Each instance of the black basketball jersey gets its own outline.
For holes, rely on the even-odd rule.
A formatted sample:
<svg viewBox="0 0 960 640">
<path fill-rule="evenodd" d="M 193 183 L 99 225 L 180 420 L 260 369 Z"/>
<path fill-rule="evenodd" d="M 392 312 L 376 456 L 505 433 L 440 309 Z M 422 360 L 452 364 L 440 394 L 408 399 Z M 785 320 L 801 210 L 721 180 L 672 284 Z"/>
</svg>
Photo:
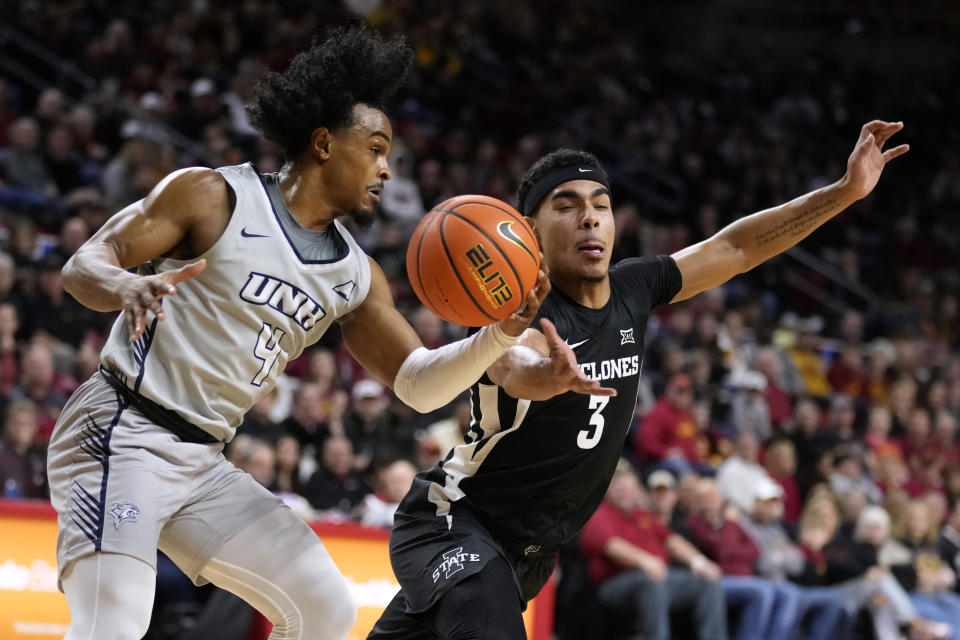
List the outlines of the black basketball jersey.
<svg viewBox="0 0 960 640">
<path fill-rule="evenodd" d="M 467 508 L 504 544 L 554 549 L 572 539 L 591 516 L 603 498 L 618 461 L 635 407 L 642 365 L 643 341 L 650 310 L 671 300 L 681 288 L 681 275 L 673 259 L 667 256 L 626 259 L 610 269 L 611 298 L 602 309 L 591 309 L 580 305 L 555 288 L 543 303 L 538 315 L 554 322 L 560 336 L 573 348 L 579 364 L 587 376 L 617 390 L 616 397 L 590 396 L 570 392 L 542 401 L 519 400 L 508 395 L 485 375 L 471 388 L 472 418 L 465 445 L 456 446 L 440 465 L 420 474 L 419 482 L 429 481 L 428 500 L 436 506 L 436 516 L 449 516 Z"/>
</svg>

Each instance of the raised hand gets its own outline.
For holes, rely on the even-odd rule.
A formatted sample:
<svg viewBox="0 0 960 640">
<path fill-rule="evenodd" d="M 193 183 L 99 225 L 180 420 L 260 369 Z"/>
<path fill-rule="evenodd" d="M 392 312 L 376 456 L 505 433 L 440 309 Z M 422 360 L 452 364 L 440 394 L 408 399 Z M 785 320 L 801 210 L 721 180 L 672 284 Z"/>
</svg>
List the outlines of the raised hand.
<svg viewBox="0 0 960 640">
<path fill-rule="evenodd" d="M 549 353 L 551 373 L 551 380 L 557 387 L 557 394 L 568 390 L 587 395 L 614 396 L 618 393 L 615 389 L 603 387 L 599 381 L 589 379 L 579 367 L 573 349 L 561 338 L 552 322 L 545 318 L 541 318 L 540 324 L 549 346 Z"/>
<path fill-rule="evenodd" d="M 891 137 L 903 128 L 903 122 L 890 123 L 878 120 L 874 120 L 863 126 L 857 143 L 847 162 L 847 171 L 844 179 L 853 194 L 859 199 L 869 194 L 876 185 L 886 164 L 895 158 L 909 151 L 909 145 L 905 144 L 883 151 L 883 147 Z"/>
<path fill-rule="evenodd" d="M 549 278 L 549 269 L 541 252 L 540 257 L 540 268 L 537 281 L 532 289 L 528 292 L 522 305 L 518 310 L 506 318 L 499 321 L 500 327 L 507 335 L 518 336 L 526 330 L 535 317 L 543 301 L 551 290 L 551 284 Z"/>
<path fill-rule="evenodd" d="M 202 259 L 183 267 L 154 275 L 131 278 L 120 294 L 131 343 L 136 341 L 145 330 L 147 309 L 152 311 L 161 322 L 166 318 L 159 300 L 168 295 L 175 295 L 177 291 L 175 285 L 198 275 L 206 268 L 206 260 Z"/>
</svg>

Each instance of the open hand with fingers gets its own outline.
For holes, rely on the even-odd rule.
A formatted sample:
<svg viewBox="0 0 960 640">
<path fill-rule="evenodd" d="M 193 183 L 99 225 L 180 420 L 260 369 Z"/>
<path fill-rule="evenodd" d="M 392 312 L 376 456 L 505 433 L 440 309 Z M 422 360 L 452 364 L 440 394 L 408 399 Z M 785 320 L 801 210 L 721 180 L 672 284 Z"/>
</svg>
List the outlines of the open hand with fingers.
<svg viewBox="0 0 960 640">
<path fill-rule="evenodd" d="M 148 310 L 155 314 L 159 321 L 163 321 L 165 317 L 160 300 L 165 296 L 177 294 L 176 285 L 201 273 L 206 268 L 206 260 L 202 259 L 183 267 L 155 275 L 130 278 L 120 293 L 127 327 L 131 342 L 136 341 L 146 328 L 146 315 Z"/>
<path fill-rule="evenodd" d="M 909 145 L 903 144 L 884 151 L 883 148 L 890 138 L 903 128 L 903 122 L 890 123 L 878 120 L 873 120 L 862 127 L 856 146 L 847 161 L 847 172 L 843 179 L 853 195 L 858 199 L 867 196 L 876 185 L 886 164 L 895 158 L 908 152 Z"/>
<path fill-rule="evenodd" d="M 550 379 L 555 387 L 555 395 L 563 392 L 570 391 L 587 395 L 608 396 L 615 396 L 617 393 L 615 389 L 604 387 L 598 381 L 589 379 L 578 365 L 573 349 L 560 337 L 553 323 L 545 318 L 541 318 L 540 324 L 549 346 L 549 353 Z"/>
</svg>

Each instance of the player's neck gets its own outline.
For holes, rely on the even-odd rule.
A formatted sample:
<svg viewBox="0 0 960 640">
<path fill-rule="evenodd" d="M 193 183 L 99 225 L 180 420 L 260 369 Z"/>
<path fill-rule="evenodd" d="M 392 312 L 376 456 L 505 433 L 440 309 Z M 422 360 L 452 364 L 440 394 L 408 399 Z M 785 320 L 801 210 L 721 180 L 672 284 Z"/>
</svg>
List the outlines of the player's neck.
<svg viewBox="0 0 960 640">
<path fill-rule="evenodd" d="M 606 304 L 610 296 L 610 285 L 608 276 L 599 281 L 584 279 L 580 277 L 565 277 L 553 271 L 550 275 L 552 285 L 579 304 L 587 308 L 600 309 Z"/>
<path fill-rule="evenodd" d="M 294 163 L 285 163 L 279 172 L 279 185 L 285 204 L 296 221 L 305 228 L 313 230 L 321 231 L 331 224 L 336 216 L 335 208 L 323 198 L 324 191 L 321 178 L 316 171 L 302 171 Z"/>
</svg>

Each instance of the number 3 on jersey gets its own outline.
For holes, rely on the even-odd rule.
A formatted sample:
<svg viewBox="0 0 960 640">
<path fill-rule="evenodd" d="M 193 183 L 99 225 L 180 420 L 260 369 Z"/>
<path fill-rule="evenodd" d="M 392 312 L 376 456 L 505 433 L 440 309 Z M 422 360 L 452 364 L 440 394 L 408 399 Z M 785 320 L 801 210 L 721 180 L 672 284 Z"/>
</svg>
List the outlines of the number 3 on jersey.
<svg viewBox="0 0 960 640">
<path fill-rule="evenodd" d="M 254 386 L 261 387 L 263 381 L 269 374 L 274 364 L 283 351 L 280 345 L 281 339 L 285 336 L 285 332 L 279 327 L 275 328 L 268 323 L 264 323 L 258 335 L 257 343 L 254 352 L 255 357 L 263 362 L 259 371 L 251 382 Z"/>
<path fill-rule="evenodd" d="M 577 438 L 577 444 L 582 449 L 592 449 L 600 440 L 605 422 L 602 412 L 609 402 L 609 397 L 604 396 L 590 395 L 589 408 L 594 411 L 590 418 L 588 428 L 580 431 Z"/>
</svg>

